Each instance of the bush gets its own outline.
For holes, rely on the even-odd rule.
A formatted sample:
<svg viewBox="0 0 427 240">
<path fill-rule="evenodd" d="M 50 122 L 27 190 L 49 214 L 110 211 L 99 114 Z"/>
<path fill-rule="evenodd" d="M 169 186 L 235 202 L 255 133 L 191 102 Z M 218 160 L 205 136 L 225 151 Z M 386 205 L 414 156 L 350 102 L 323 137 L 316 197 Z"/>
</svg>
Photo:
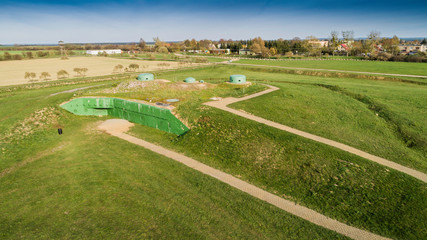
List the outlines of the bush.
<svg viewBox="0 0 427 240">
<path fill-rule="evenodd" d="M 160 47 L 158 50 L 159 53 L 167 54 L 168 53 L 168 49 L 165 47 Z"/>
<path fill-rule="evenodd" d="M 11 60 L 12 59 L 12 55 L 10 53 L 6 52 L 5 52 L 3 56 L 4 58 L 4 60 Z"/>
<path fill-rule="evenodd" d="M 390 61 L 388 60 L 392 58 L 392 54 L 386 52 L 382 52 L 378 54 L 377 59 L 377 60 L 386 61 Z"/>
<path fill-rule="evenodd" d="M 40 57 L 44 57 L 48 56 L 49 52 L 41 51 L 37 51 L 37 56 Z"/>
<path fill-rule="evenodd" d="M 67 78 L 69 75 L 67 71 L 65 70 L 61 70 L 57 72 L 57 78 L 59 79 L 63 78 Z"/>
<path fill-rule="evenodd" d="M 15 60 L 22 60 L 23 58 L 21 54 L 14 54 L 13 56 L 12 54 L 12 59 Z"/>
</svg>

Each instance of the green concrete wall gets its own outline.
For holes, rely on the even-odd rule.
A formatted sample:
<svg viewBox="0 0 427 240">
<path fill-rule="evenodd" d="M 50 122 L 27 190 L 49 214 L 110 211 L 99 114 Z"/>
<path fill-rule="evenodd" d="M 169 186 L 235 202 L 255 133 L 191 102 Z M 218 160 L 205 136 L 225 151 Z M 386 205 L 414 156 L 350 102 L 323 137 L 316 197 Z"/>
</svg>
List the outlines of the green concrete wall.
<svg viewBox="0 0 427 240">
<path fill-rule="evenodd" d="M 150 73 L 141 73 L 143 74 L 139 74 L 137 78 L 137 80 L 144 81 L 149 81 L 154 80 L 154 75 Z"/>
<path fill-rule="evenodd" d="M 196 82 L 195 78 L 191 77 L 187 77 L 184 81 L 184 82 L 189 83 L 195 83 Z"/>
<path fill-rule="evenodd" d="M 132 122 L 144 125 L 168 132 L 178 134 L 176 135 L 181 135 L 190 130 L 183 123 L 172 114 L 170 110 L 146 104 L 126 100 L 117 98 L 77 98 L 61 105 L 62 108 L 77 115 L 108 115 L 128 120 Z"/>
<path fill-rule="evenodd" d="M 231 75 L 230 78 L 229 82 L 232 83 L 237 84 L 241 84 L 246 83 L 246 76 L 244 75 Z"/>
</svg>

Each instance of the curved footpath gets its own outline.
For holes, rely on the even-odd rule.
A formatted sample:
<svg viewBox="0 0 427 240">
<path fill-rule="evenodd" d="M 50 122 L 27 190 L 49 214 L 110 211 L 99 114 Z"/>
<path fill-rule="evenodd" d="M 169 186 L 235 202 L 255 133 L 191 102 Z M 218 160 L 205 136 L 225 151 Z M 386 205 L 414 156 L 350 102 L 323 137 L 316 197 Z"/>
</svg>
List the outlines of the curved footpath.
<svg viewBox="0 0 427 240">
<path fill-rule="evenodd" d="M 269 89 L 247 96 L 240 98 L 232 98 L 234 97 L 225 98 L 219 101 L 213 101 L 204 103 L 205 105 L 217 108 L 240 116 L 263 124 L 306 138 L 340 149 L 359 156 L 385 166 L 407 174 L 420 180 L 427 184 L 427 175 L 419 171 L 409 168 L 388 160 L 368 153 L 344 144 L 325 138 L 292 128 L 269 120 L 259 117 L 237 110 L 227 107 L 227 105 L 259 96 L 278 90 L 279 88 L 270 85 L 266 85 Z"/>
<path fill-rule="evenodd" d="M 231 175 L 215 169 L 186 156 L 140 139 L 129 135 L 125 133 L 133 124 L 125 120 L 119 119 L 111 119 L 100 124 L 98 128 L 112 135 L 145 148 L 179 162 L 187 166 L 200 172 L 215 178 L 231 186 L 259 199 L 269 203 L 292 214 L 315 224 L 334 231 L 351 238 L 356 239 L 364 239 L 368 240 L 381 239 L 388 239 L 381 236 L 353 227 L 327 217 L 317 212 L 288 200 L 286 200 L 239 179 Z"/>
<path fill-rule="evenodd" d="M 339 72 L 350 73 L 363 74 L 382 75 L 386 76 L 403 77 L 426 78 L 427 78 L 427 76 L 419 75 L 396 74 L 388 73 L 365 72 L 355 71 L 344 70 L 326 69 L 306 68 L 295 67 L 277 66 L 270 65 L 252 64 L 236 63 L 232 62 L 234 63 L 227 63 L 229 64 L 247 66 L 266 67 L 281 68 L 285 69 L 298 70 L 320 71 Z"/>
</svg>

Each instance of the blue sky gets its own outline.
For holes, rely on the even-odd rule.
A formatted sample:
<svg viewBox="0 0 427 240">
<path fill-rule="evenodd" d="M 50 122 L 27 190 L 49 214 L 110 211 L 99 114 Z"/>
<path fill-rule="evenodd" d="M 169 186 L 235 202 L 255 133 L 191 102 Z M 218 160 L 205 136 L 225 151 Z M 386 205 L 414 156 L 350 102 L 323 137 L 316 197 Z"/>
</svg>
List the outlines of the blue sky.
<svg viewBox="0 0 427 240">
<path fill-rule="evenodd" d="M 364 1 L 349 0 L 345 1 L 328 0 L 320 1 L 286 1 L 256 1 L 250 0 L 240 1 L 197 1 L 191 0 L 187 1 L 107 0 L 38 1 L 0 0 L 0 44 L 54 43 L 60 40 L 67 42 L 121 42 L 138 41 L 141 37 L 148 41 L 157 36 L 166 41 L 177 41 L 189 38 L 217 40 L 221 38 L 237 40 L 260 36 L 265 39 L 275 39 L 279 38 L 290 39 L 294 37 L 304 38 L 311 35 L 318 37 L 328 37 L 332 30 L 353 30 L 356 37 L 366 37 L 371 30 L 380 31 L 382 36 L 417 37 L 427 37 L 427 1 Z"/>
</svg>

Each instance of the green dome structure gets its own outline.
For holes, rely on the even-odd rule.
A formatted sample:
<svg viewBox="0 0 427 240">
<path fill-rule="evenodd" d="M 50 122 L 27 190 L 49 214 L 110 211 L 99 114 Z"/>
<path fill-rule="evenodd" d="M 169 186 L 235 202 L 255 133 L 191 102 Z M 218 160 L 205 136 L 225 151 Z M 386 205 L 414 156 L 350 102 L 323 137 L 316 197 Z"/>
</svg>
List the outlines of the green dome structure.
<svg viewBox="0 0 427 240">
<path fill-rule="evenodd" d="M 231 75 L 230 78 L 229 82 L 235 84 L 242 84 L 246 83 L 246 76 L 244 75 Z"/>
<path fill-rule="evenodd" d="M 196 82 L 195 78 L 191 77 L 187 77 L 184 81 L 184 82 L 189 83 L 195 83 Z"/>
<path fill-rule="evenodd" d="M 137 80 L 142 81 L 149 81 L 154 80 L 154 75 L 150 73 L 141 73 L 143 74 L 139 74 L 137 78 Z"/>
</svg>

